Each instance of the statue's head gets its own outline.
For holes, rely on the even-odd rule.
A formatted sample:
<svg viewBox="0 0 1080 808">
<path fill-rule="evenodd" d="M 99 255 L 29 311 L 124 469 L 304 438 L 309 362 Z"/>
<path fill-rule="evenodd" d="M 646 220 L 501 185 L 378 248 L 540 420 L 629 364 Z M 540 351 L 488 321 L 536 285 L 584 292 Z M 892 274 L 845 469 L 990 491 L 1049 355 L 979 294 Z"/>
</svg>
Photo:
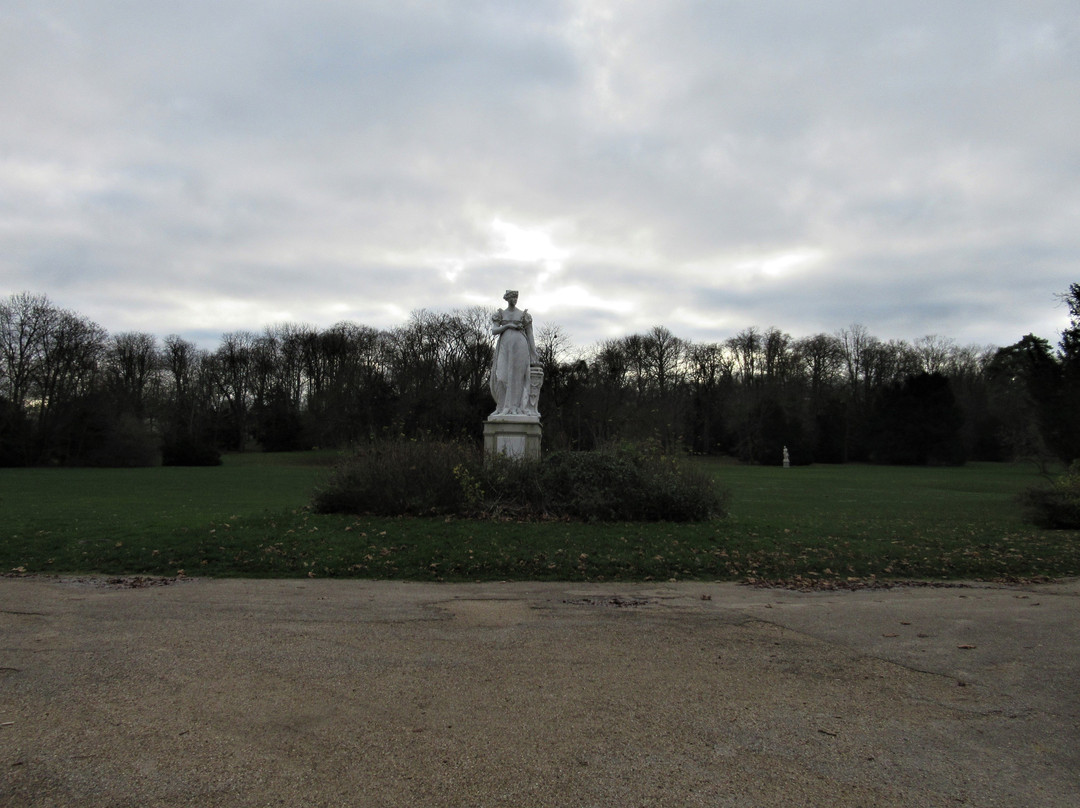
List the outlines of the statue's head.
<svg viewBox="0 0 1080 808">
<path fill-rule="evenodd" d="M 506 290 L 503 296 L 503 299 L 508 302 L 512 300 L 516 301 L 518 298 L 518 291 L 514 290 Z"/>
</svg>

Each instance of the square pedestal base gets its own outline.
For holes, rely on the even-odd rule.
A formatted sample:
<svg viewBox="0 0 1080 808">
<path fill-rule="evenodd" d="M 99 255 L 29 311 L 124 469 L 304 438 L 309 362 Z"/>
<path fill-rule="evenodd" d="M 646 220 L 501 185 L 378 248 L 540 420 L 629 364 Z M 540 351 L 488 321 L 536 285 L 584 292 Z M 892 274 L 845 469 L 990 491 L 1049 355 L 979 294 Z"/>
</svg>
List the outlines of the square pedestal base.
<svg viewBox="0 0 1080 808">
<path fill-rule="evenodd" d="M 486 455 L 502 454 L 508 457 L 538 459 L 540 455 L 542 428 L 538 421 L 525 422 L 519 421 L 488 420 L 484 424 L 484 447 Z"/>
</svg>

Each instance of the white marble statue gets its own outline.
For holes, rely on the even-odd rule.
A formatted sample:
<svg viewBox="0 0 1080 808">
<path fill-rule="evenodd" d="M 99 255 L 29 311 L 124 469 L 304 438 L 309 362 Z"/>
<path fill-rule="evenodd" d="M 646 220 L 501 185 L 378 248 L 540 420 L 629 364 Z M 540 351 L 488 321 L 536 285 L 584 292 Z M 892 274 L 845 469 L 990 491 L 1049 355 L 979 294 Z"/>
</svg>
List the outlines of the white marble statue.
<svg viewBox="0 0 1080 808">
<path fill-rule="evenodd" d="M 492 334 L 498 337 L 490 377 L 490 389 L 497 405 L 491 416 L 537 416 L 536 403 L 530 395 L 531 389 L 530 367 L 538 362 L 532 327 L 532 319 L 527 310 L 517 309 L 518 291 L 508 290 L 502 298 L 508 303 L 507 308 L 498 310 L 492 317 Z"/>
</svg>

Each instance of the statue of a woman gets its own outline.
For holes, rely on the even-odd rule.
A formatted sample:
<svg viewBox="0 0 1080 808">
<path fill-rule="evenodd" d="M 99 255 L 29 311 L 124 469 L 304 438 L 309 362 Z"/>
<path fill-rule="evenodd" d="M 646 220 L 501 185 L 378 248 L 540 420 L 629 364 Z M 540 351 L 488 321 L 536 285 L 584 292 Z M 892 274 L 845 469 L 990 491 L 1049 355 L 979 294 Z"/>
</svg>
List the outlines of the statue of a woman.
<svg viewBox="0 0 1080 808">
<path fill-rule="evenodd" d="M 532 328 L 532 319 L 527 310 L 517 309 L 518 291 L 509 290 L 502 296 L 509 306 L 496 312 L 492 318 L 492 334 L 498 336 L 490 377 L 490 389 L 497 405 L 491 416 L 508 415 L 529 415 L 530 365 L 538 363 Z"/>
</svg>

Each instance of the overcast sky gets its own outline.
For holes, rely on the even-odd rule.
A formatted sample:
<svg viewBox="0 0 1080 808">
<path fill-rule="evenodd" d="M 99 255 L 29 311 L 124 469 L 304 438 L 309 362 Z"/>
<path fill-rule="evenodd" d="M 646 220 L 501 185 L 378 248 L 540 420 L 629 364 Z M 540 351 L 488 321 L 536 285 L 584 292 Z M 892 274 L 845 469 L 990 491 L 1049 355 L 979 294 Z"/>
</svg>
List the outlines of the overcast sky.
<svg viewBox="0 0 1080 808">
<path fill-rule="evenodd" d="M 503 1 L 219 0 L 0 0 L 0 296 L 28 290 L 87 316 L 112 332 L 180 333 L 212 348 L 222 333 L 288 321 L 324 326 L 347 319 L 382 328 L 403 324 L 412 310 L 501 305 L 505 288 L 516 288 L 538 324 L 557 323 L 579 347 L 663 324 L 681 338 L 720 341 L 749 326 L 776 326 L 798 337 L 860 323 L 882 339 L 943 335 L 962 343 L 1009 345 L 1030 331 L 1056 342 L 1068 316 L 1054 296 L 1080 280 L 1080 13 L 1076 0 L 895 0 Z"/>
</svg>

